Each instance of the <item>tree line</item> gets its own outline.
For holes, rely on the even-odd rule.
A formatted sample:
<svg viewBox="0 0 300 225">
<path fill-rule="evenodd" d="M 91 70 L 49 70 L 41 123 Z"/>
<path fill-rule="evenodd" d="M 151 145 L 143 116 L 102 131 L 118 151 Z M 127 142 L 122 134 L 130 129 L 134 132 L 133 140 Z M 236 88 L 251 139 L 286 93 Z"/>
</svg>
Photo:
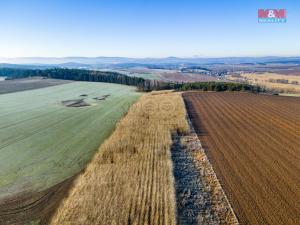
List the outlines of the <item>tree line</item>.
<svg viewBox="0 0 300 225">
<path fill-rule="evenodd" d="M 265 91 L 260 87 L 247 84 L 236 83 L 220 82 L 197 82 L 189 83 L 167 82 L 160 81 L 154 80 L 150 80 L 138 77 L 133 77 L 111 71 L 97 71 L 93 70 L 73 69 L 56 68 L 50 69 L 20 69 L 4 68 L 0 68 L 0 76 L 8 77 L 8 79 L 13 79 L 30 77 L 39 76 L 48 78 L 69 80 L 80 81 L 101 82 L 114 83 L 126 85 L 135 86 L 141 91 L 163 90 L 167 90 L 174 89 L 180 91 L 196 90 L 209 91 L 237 91 L 260 92 Z"/>
<path fill-rule="evenodd" d="M 256 92 L 265 92 L 264 88 L 262 88 L 258 86 L 254 86 L 249 84 L 241 83 L 220 82 L 219 82 L 195 82 L 191 83 L 184 83 L 180 85 L 179 90 L 184 91 L 193 90 L 212 91 L 218 91 L 216 92 L 223 91 L 237 91 Z"/>
</svg>

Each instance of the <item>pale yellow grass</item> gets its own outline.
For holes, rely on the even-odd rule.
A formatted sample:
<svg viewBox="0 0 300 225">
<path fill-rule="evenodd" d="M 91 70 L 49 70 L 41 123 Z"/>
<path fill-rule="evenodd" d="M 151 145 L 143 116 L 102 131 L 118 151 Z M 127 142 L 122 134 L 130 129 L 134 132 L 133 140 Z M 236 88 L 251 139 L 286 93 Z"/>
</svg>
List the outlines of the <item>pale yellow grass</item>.
<svg viewBox="0 0 300 225">
<path fill-rule="evenodd" d="M 127 115 L 118 123 L 115 131 L 103 144 L 83 174 L 78 177 L 68 196 L 62 203 L 50 222 L 51 225 L 94 225 L 101 224 L 105 225 L 116 224 L 176 224 L 176 205 L 170 148 L 172 143 L 171 132 L 186 132 L 188 128 L 183 100 L 179 93 L 157 93 L 143 95 L 138 102 L 131 107 Z"/>
<path fill-rule="evenodd" d="M 300 97 L 300 94 L 294 94 L 286 93 L 282 93 L 278 95 L 282 96 L 293 97 Z"/>
<path fill-rule="evenodd" d="M 277 90 L 282 92 L 289 93 L 300 93 L 300 76 L 286 75 L 279 74 L 273 73 L 244 73 L 240 74 L 241 78 L 251 84 L 263 86 L 267 89 Z M 271 83 L 270 79 L 276 80 L 278 79 L 282 79 L 287 80 L 290 82 L 288 84 L 272 82 Z M 229 76 L 228 79 L 235 80 L 237 79 L 234 77 Z M 298 82 L 298 84 L 290 84 L 294 81 Z"/>
</svg>

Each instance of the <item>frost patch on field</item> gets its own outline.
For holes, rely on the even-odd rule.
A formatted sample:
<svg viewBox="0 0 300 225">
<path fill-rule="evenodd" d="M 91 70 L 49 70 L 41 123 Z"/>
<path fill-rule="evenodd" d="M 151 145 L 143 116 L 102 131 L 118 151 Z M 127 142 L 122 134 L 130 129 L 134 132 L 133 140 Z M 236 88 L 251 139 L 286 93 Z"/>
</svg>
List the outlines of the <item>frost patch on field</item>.
<svg viewBox="0 0 300 225">
<path fill-rule="evenodd" d="M 237 219 L 218 180 L 214 171 L 202 147 L 189 118 L 187 118 L 191 130 L 186 135 L 180 135 L 174 134 L 173 137 L 172 155 L 176 194 L 177 210 L 177 218 L 178 224 L 230 224 L 239 224 Z"/>
</svg>

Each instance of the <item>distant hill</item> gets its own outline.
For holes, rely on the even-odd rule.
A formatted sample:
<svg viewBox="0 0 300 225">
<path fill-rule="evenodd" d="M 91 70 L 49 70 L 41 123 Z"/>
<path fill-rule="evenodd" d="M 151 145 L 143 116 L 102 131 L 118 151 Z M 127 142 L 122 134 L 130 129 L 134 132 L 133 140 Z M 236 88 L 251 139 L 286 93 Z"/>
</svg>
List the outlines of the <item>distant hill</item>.
<svg viewBox="0 0 300 225">
<path fill-rule="evenodd" d="M 23 64 L 18 64 L 4 63 L 0 63 L 0 68 L 5 68 L 22 69 L 43 69 L 52 68 L 56 66 L 50 65 L 39 65 Z"/>
<path fill-rule="evenodd" d="M 65 64 L 66 67 L 83 67 L 99 65 L 106 66 L 104 65 L 131 64 L 195 64 L 217 64 L 221 63 L 228 64 L 253 63 L 295 63 L 300 64 L 300 57 L 280 57 L 271 56 L 267 57 L 236 57 L 214 58 L 179 58 L 175 57 L 161 58 L 134 58 L 112 57 L 76 57 L 54 58 L 42 58 L 38 57 L 20 58 L 0 58 L 0 63 L 19 64 L 28 64 L 36 66 L 55 65 L 63 66 Z"/>
</svg>

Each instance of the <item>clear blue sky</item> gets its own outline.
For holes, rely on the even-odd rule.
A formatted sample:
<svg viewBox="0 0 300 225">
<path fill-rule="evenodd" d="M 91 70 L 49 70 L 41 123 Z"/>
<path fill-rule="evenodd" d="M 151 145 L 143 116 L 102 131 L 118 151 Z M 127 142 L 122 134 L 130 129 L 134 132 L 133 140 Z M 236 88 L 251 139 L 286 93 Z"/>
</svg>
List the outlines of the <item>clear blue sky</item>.
<svg viewBox="0 0 300 225">
<path fill-rule="evenodd" d="M 96 0 L 0 0 L 0 57 L 15 57 L 38 56 L 49 57 L 80 56 L 117 56 L 140 57 L 161 57 L 172 56 L 185 57 L 256 56 L 276 55 L 287 56 L 300 55 L 300 0 L 232 0 L 224 1 L 202 0 Z M 257 8 L 287 8 L 287 24 L 258 24 L 257 19 Z"/>
</svg>

